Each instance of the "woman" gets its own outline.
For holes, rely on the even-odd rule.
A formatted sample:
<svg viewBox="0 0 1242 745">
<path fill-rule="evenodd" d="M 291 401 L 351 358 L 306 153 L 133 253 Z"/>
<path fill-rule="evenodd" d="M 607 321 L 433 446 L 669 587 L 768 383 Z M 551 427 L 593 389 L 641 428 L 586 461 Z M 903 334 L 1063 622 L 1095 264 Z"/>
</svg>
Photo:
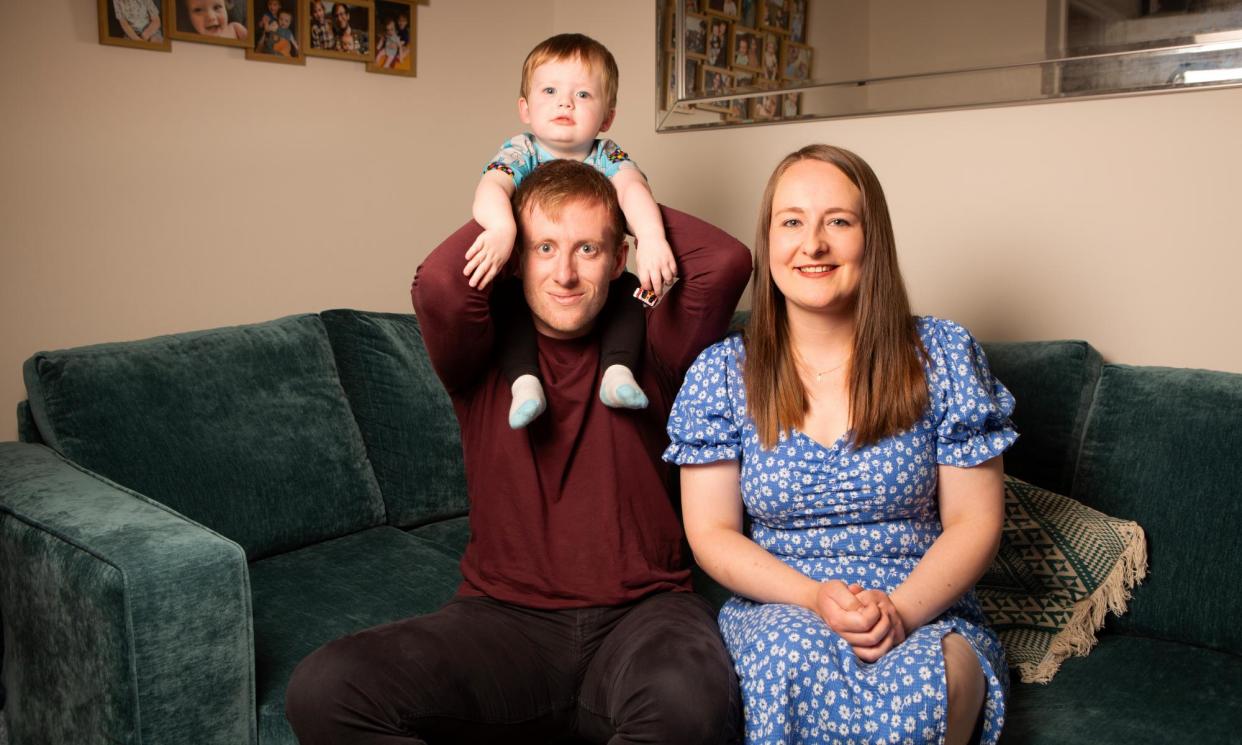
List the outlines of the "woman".
<svg viewBox="0 0 1242 745">
<path fill-rule="evenodd" d="M 891 225 L 882 189 L 868 165 L 851 152 L 816 144 L 785 157 L 767 182 L 756 243 L 753 312 L 744 336 L 734 335 L 704 351 L 688 374 L 670 417 L 667 460 L 681 465 L 684 527 L 701 568 L 736 594 L 720 611 L 720 625 L 741 680 L 748 743 L 968 742 L 980 722 L 982 743 L 995 743 L 1001 729 L 1007 673 L 1003 652 L 970 591 L 997 550 L 1002 519 L 1002 453 L 1017 437 L 1008 419 L 1014 399 L 989 373 L 982 351 L 964 329 L 948 321 L 912 317 L 896 259 Z M 752 522 L 749 537 L 743 530 L 743 509 Z"/>
</svg>

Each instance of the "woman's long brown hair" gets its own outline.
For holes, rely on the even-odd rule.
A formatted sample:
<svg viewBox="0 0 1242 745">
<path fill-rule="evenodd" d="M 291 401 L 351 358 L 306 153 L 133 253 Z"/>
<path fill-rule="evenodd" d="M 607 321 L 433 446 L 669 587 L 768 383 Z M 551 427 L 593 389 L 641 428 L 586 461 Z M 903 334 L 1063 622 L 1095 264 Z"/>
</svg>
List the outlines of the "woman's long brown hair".
<svg viewBox="0 0 1242 745">
<path fill-rule="evenodd" d="M 744 370 L 748 412 L 755 422 L 762 446 L 772 448 L 782 433 L 801 426 L 809 407 L 808 395 L 797 370 L 789 333 L 784 296 L 772 280 L 769 259 L 769 240 L 774 192 L 780 179 L 792 164 L 811 158 L 838 167 L 861 192 L 864 239 L 860 284 L 854 311 L 855 330 L 848 374 L 852 446 L 868 445 L 913 425 L 923 413 L 929 397 L 921 363 L 923 352 L 898 265 L 891 222 L 883 190 L 870 166 L 854 153 L 841 148 L 818 144 L 805 147 L 785 157 L 772 173 L 763 195 L 755 247 L 752 312 L 744 334 L 746 354 Z"/>
</svg>

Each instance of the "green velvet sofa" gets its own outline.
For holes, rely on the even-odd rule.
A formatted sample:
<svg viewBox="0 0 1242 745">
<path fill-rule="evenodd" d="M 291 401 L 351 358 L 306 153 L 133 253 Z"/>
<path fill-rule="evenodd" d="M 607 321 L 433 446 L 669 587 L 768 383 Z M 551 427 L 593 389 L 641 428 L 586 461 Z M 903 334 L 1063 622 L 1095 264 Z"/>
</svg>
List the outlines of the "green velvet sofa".
<svg viewBox="0 0 1242 745">
<path fill-rule="evenodd" d="M 432 610 L 452 595 L 458 582 L 457 559 L 469 538 L 459 436 L 451 405 L 430 368 L 415 319 L 407 315 L 335 310 L 252 325 L 36 354 L 24 366 L 28 399 L 18 406 L 20 443 L 0 443 L 0 613 L 3 619 L 4 716 L 12 743 L 142 743 L 146 745 L 295 742 L 283 714 L 285 684 L 295 664 L 322 643 L 365 627 Z M 1151 568 L 1126 617 L 1106 628 L 1090 657 L 1069 659 L 1049 686 L 1015 684 L 1003 742 L 1010 744 L 1239 742 L 1242 711 L 1241 539 L 1242 375 L 1108 365 L 1082 341 L 986 345 L 995 370 L 1021 402 L 1015 418 L 1024 436 L 1007 460 L 1010 474 L 1143 524 L 1149 538 Z M 721 590 L 703 580 L 701 591 L 719 601 Z"/>
</svg>

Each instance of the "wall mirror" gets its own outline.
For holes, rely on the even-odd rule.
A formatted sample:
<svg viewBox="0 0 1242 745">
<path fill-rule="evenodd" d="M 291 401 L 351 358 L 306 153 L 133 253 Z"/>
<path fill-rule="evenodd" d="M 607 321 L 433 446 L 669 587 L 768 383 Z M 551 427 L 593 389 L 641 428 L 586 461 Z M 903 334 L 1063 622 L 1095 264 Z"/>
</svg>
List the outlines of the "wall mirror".
<svg viewBox="0 0 1242 745">
<path fill-rule="evenodd" d="M 973 107 L 1242 85 L 1242 0 L 853 0 L 657 0 L 657 131 L 668 131 L 951 108 Z"/>
</svg>

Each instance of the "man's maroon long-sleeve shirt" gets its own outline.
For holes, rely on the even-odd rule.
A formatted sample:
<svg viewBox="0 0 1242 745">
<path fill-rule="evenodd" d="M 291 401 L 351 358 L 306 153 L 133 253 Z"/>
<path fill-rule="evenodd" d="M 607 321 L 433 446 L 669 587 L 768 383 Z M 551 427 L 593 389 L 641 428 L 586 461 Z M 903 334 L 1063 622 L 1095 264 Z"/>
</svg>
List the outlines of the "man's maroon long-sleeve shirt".
<svg viewBox="0 0 1242 745">
<path fill-rule="evenodd" d="M 681 280 L 658 307 L 647 312 L 646 347 L 638 380 L 651 401 L 647 410 L 610 409 L 599 402 L 599 337 L 594 332 L 570 341 L 538 335 L 538 360 L 548 409 L 524 430 L 509 429 L 510 385 L 496 366 L 495 327 L 489 311 L 489 292 L 467 286 L 464 255 L 481 229 L 472 221 L 444 241 L 418 269 L 412 289 L 413 303 L 433 366 L 451 396 L 461 428 L 470 511 L 471 538 L 461 562 L 463 595 L 482 595 L 523 606 L 548 609 L 624 604 L 658 591 L 690 589 L 683 532 L 670 492 L 670 468 L 659 459 L 668 442 L 665 422 L 686 371 L 702 348 L 722 337 L 751 272 L 751 257 L 746 247 L 721 230 L 684 213 L 662 207 L 667 237 L 675 253 Z"/>
</svg>

